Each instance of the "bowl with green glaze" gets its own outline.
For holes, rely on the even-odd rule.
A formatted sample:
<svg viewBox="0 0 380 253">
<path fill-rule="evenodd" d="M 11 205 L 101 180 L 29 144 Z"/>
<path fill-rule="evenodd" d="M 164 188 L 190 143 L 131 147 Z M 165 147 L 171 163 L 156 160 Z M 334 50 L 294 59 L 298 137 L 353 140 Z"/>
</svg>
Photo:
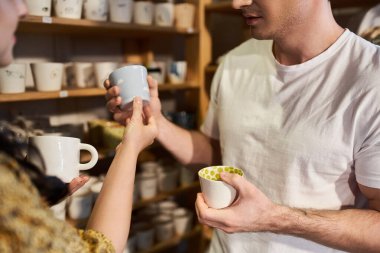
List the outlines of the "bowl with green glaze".
<svg viewBox="0 0 380 253">
<path fill-rule="evenodd" d="M 225 208 L 232 204 L 235 199 L 236 195 L 236 190 L 231 186 L 224 182 L 220 178 L 220 172 L 226 172 L 234 174 L 241 176 L 245 176 L 242 170 L 236 167 L 230 166 L 211 166 L 201 169 L 198 174 L 200 181 L 202 193 L 204 197 L 206 204 L 210 207 L 217 209 Z"/>
</svg>

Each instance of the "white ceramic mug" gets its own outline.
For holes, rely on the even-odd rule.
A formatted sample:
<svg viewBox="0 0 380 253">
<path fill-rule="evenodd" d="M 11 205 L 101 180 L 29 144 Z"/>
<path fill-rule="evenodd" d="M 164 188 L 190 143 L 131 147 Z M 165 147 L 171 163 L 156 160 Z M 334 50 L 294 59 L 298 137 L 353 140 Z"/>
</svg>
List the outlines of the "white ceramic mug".
<svg viewBox="0 0 380 253">
<path fill-rule="evenodd" d="M 84 10 L 84 18 L 89 20 L 100 21 L 106 21 L 108 17 L 109 9 L 109 5 L 108 0 L 84 0 L 83 6 Z"/>
<path fill-rule="evenodd" d="M 134 23 L 142 25 L 151 25 L 153 22 L 154 9 L 154 5 L 152 2 L 148 1 L 136 1 L 134 4 Z"/>
<path fill-rule="evenodd" d="M 163 26 L 168 27 L 173 26 L 174 18 L 174 4 L 169 2 L 165 3 L 159 3 L 155 4 L 155 24 L 158 26 Z"/>
<path fill-rule="evenodd" d="M 70 182 L 75 178 L 79 176 L 79 171 L 91 169 L 97 163 L 98 157 L 97 151 L 92 145 L 81 143 L 79 138 L 47 135 L 45 136 L 35 136 L 29 137 L 27 159 L 31 162 L 39 166 L 44 166 L 47 175 L 56 176 L 66 183 Z M 91 153 L 91 160 L 87 163 L 80 163 L 80 150 L 85 150 Z"/>
<path fill-rule="evenodd" d="M 82 10 L 83 0 L 53 0 L 53 3 L 56 16 L 64 18 L 76 19 L 80 19 L 81 18 Z"/>
<path fill-rule="evenodd" d="M 112 22 L 127 23 L 131 23 L 133 15 L 133 9 L 134 1 L 132 0 L 111 0 L 109 1 L 110 5 L 110 19 Z"/>
<path fill-rule="evenodd" d="M 28 9 L 28 14 L 38 16 L 51 16 L 51 0 L 26 0 L 26 2 Z"/>
<path fill-rule="evenodd" d="M 11 64 L 3 68 L 0 68 L 0 93 L 7 94 L 16 93 L 20 93 L 25 92 L 26 72 L 26 64 L 18 63 L 20 64 L 16 63 L 15 64 Z"/>
<path fill-rule="evenodd" d="M 144 66 L 140 65 L 130 65 L 118 69 L 112 72 L 109 76 L 109 78 L 111 85 L 117 85 L 120 90 L 120 95 L 122 99 L 122 108 L 131 109 L 132 107 L 133 98 L 137 96 L 141 97 L 144 103 L 149 103 L 150 99 L 149 87 L 147 81 L 147 70 Z"/>
<path fill-rule="evenodd" d="M 42 63 L 31 63 L 31 67 L 35 86 L 38 91 L 57 91 L 61 89 L 62 85 L 64 66 L 64 64 L 60 63 L 44 62 Z"/>
</svg>

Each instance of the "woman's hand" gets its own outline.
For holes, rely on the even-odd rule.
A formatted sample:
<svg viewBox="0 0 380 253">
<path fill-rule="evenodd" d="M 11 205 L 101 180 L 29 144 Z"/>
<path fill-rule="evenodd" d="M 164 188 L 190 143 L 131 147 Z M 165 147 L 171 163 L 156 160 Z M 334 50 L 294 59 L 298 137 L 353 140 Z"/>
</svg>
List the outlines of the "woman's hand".
<svg viewBox="0 0 380 253">
<path fill-rule="evenodd" d="M 83 186 L 89 181 L 89 177 L 85 175 L 80 175 L 80 176 L 75 178 L 70 182 L 68 187 L 69 193 L 69 195 L 71 195 L 81 188 Z"/>
<path fill-rule="evenodd" d="M 143 107 L 143 103 L 141 97 L 136 97 L 133 101 L 133 108 L 132 117 L 126 119 L 126 130 L 125 128 L 123 139 L 121 144 L 132 145 L 135 150 L 139 152 L 149 145 L 152 144 L 158 132 L 155 120 L 152 115 L 149 107 Z"/>
<path fill-rule="evenodd" d="M 130 111 L 125 111 L 121 110 L 120 105 L 122 104 L 122 100 L 120 96 L 120 91 L 118 86 L 112 85 L 108 79 L 104 81 L 104 86 L 106 90 L 106 106 L 109 111 L 113 114 L 114 120 L 124 125 L 127 119 L 131 117 Z M 158 92 L 158 82 L 148 75 L 147 79 L 149 87 L 150 93 L 150 101 L 149 105 L 152 116 L 157 120 L 163 118 L 161 111 L 161 103 L 159 99 Z"/>
</svg>

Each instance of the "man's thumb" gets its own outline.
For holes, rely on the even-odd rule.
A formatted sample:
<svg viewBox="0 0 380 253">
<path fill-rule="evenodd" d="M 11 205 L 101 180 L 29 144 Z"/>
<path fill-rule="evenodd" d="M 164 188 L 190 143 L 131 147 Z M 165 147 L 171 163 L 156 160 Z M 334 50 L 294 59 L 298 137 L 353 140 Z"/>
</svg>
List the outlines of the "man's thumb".
<svg viewBox="0 0 380 253">
<path fill-rule="evenodd" d="M 227 172 L 221 172 L 220 174 L 221 180 L 230 185 L 234 188 L 240 192 L 241 189 L 244 184 L 244 180 L 243 177 L 237 174 L 235 174 Z"/>
</svg>

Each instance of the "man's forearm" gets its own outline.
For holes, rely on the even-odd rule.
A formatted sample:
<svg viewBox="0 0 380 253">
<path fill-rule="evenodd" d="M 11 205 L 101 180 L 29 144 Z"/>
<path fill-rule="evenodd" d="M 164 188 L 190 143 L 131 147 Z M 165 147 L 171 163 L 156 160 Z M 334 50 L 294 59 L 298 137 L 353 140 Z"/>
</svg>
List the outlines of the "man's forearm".
<svg viewBox="0 0 380 253">
<path fill-rule="evenodd" d="M 211 164 L 219 160 L 220 154 L 215 155 L 215 151 L 210 139 L 204 135 L 199 132 L 195 131 L 190 131 L 177 126 L 169 121 L 164 119 L 158 123 L 159 133 L 157 139 L 177 160 L 183 164 Z M 216 153 L 220 153 L 217 150 Z"/>
<path fill-rule="evenodd" d="M 312 210 L 294 209 L 280 206 L 276 214 L 272 224 L 268 224 L 270 231 L 275 233 L 292 235 L 303 238 L 334 248 L 350 252 L 366 252 L 364 253 L 380 252 L 380 212 L 372 210 L 363 210 L 351 209 L 335 211 L 326 211 Z"/>
</svg>

